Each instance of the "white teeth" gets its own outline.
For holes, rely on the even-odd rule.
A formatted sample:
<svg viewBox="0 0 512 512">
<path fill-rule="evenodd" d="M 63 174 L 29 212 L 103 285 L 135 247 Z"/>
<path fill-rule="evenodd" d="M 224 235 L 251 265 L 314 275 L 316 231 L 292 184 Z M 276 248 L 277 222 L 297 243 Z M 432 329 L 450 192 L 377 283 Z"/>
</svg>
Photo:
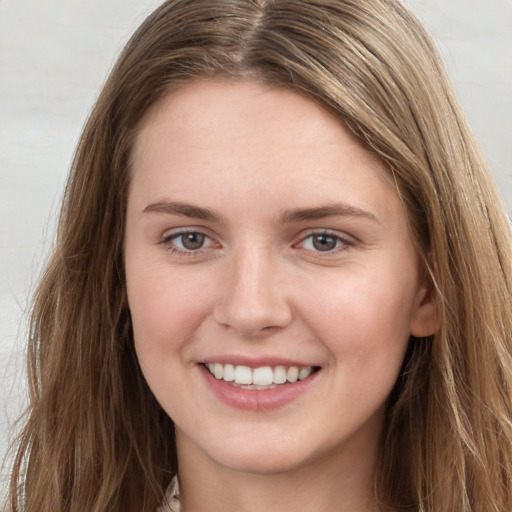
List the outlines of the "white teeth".
<svg viewBox="0 0 512 512">
<path fill-rule="evenodd" d="M 277 384 L 294 383 L 299 380 L 303 380 L 310 376 L 313 371 L 313 367 L 301 367 L 293 366 L 287 367 L 280 365 L 273 368 L 269 366 L 265 366 L 252 369 L 246 366 L 240 365 L 235 366 L 231 364 L 207 363 L 206 366 L 210 372 L 217 379 L 232 382 L 240 387 L 247 389 L 267 389 Z"/>
<path fill-rule="evenodd" d="M 306 367 L 300 369 L 298 377 L 299 380 L 303 380 L 307 378 L 312 372 L 312 368 L 310 367 Z"/>
<path fill-rule="evenodd" d="M 271 367 L 258 367 L 260 368 L 255 368 L 253 372 L 252 383 L 256 385 L 260 385 L 265 386 L 269 385 L 273 383 L 273 371 Z"/>
<path fill-rule="evenodd" d="M 276 384 L 283 384 L 286 382 L 287 378 L 287 372 L 285 367 L 283 366 L 278 366 L 274 369 L 273 376 L 273 382 Z"/>
<path fill-rule="evenodd" d="M 218 379 L 222 379 L 223 377 L 223 365 L 216 363 L 214 366 L 214 376 Z"/>
<path fill-rule="evenodd" d="M 287 371 L 287 381 L 291 383 L 293 383 L 297 381 L 298 379 L 299 371 L 300 370 L 296 367 L 291 366 Z"/>
<path fill-rule="evenodd" d="M 228 364 L 224 365 L 223 379 L 227 382 L 231 382 L 235 381 L 235 367 L 231 364 Z"/>
<path fill-rule="evenodd" d="M 252 384 L 252 372 L 251 368 L 244 366 L 236 366 L 235 369 L 235 382 L 238 384 Z"/>
</svg>

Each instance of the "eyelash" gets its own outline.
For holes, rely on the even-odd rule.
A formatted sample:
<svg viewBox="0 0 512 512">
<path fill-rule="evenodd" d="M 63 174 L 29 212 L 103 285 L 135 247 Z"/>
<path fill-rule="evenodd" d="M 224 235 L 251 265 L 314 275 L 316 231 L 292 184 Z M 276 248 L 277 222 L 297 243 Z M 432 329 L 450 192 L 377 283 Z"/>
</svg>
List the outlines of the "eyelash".
<svg viewBox="0 0 512 512">
<path fill-rule="evenodd" d="M 165 236 L 159 243 L 165 246 L 167 250 L 173 253 L 181 255 L 190 256 L 195 256 L 202 253 L 205 248 L 206 247 L 202 246 L 196 250 L 189 249 L 177 247 L 174 241 L 183 237 L 187 235 L 198 235 L 203 236 L 205 240 L 209 240 L 213 242 L 211 239 L 209 236 L 199 230 L 189 229 L 181 231 L 175 232 Z M 214 243 L 211 245 L 215 245 Z"/>
<path fill-rule="evenodd" d="M 332 249 L 325 251 L 302 248 L 305 250 L 310 251 L 323 257 L 327 257 L 334 256 L 349 249 L 356 244 L 354 240 L 347 236 L 343 236 L 335 232 L 327 230 L 318 230 L 309 232 L 306 236 L 302 237 L 300 241 L 293 246 L 295 247 L 303 245 L 306 241 L 311 240 L 311 243 L 314 244 L 314 237 L 326 237 L 334 239 L 336 242 L 336 246 Z"/>
<path fill-rule="evenodd" d="M 183 231 L 174 232 L 166 236 L 158 243 L 165 246 L 171 253 L 188 256 L 195 256 L 201 254 L 212 245 L 216 245 L 208 235 L 201 231 L 188 229 Z M 292 246 L 298 248 L 310 239 L 314 245 L 314 237 L 320 237 L 324 236 L 336 240 L 336 246 L 332 249 L 324 251 L 319 250 L 309 249 L 302 247 L 304 250 L 326 257 L 336 255 L 340 252 L 345 251 L 356 244 L 351 238 L 342 236 L 334 232 L 327 230 L 321 230 L 310 232 Z M 174 241 L 187 235 L 200 235 L 211 242 L 207 247 L 203 245 L 196 250 L 177 247 Z"/>
</svg>

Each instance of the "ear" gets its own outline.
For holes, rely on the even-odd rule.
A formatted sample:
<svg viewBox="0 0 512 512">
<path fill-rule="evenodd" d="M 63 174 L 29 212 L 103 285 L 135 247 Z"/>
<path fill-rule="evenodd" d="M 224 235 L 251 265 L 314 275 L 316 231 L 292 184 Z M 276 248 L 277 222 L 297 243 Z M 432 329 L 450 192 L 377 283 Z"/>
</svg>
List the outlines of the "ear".
<svg viewBox="0 0 512 512">
<path fill-rule="evenodd" d="M 410 330 L 410 334 L 419 338 L 429 336 L 434 334 L 441 328 L 441 316 L 439 312 L 438 304 L 436 296 L 431 284 L 426 279 L 418 288 L 415 300 L 414 309 L 411 317 Z"/>
</svg>

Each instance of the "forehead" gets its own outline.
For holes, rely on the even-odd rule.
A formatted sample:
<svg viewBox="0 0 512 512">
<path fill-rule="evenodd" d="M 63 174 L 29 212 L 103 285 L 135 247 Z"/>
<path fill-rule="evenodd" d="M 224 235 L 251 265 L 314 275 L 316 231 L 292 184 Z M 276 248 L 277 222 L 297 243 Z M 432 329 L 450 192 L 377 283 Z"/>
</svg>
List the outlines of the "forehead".
<svg viewBox="0 0 512 512">
<path fill-rule="evenodd" d="M 203 199 L 208 191 L 228 201 L 244 194 L 251 198 L 256 193 L 266 193 L 269 200 L 300 199 L 304 202 L 333 201 L 339 198 L 328 196 L 329 189 L 345 189 L 346 194 L 360 197 L 374 186 L 368 180 L 373 181 L 394 192 L 387 169 L 377 157 L 363 147 L 340 120 L 312 100 L 289 90 L 256 82 L 232 82 L 199 80 L 185 85 L 171 92 L 152 107 L 142 122 L 135 141 L 132 157 L 132 186 L 148 195 L 186 195 L 191 199 Z M 376 200 L 368 195 L 367 202 Z"/>
<path fill-rule="evenodd" d="M 248 153 L 266 152 L 287 146 L 294 149 L 293 155 L 305 153 L 317 147 L 335 146 L 343 150 L 347 157 L 351 155 L 378 171 L 388 180 L 389 174 L 378 157 L 364 148 L 339 119 L 317 103 L 296 92 L 276 86 L 253 81 L 236 82 L 224 80 L 213 81 L 204 79 L 191 81 L 170 92 L 150 108 L 139 125 L 132 153 L 132 161 L 141 161 L 148 157 L 147 150 L 151 146 L 152 151 L 156 150 L 158 141 L 176 145 L 185 138 L 196 147 L 198 154 L 202 149 L 214 147 L 219 150 L 227 146 L 238 146 L 239 141 L 245 144 L 237 150 L 243 149 Z"/>
</svg>

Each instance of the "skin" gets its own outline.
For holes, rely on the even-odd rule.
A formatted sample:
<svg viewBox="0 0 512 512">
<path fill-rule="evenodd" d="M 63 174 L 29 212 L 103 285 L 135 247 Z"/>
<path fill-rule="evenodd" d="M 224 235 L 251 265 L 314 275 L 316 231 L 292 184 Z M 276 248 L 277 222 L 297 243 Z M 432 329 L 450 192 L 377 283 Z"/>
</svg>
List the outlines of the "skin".
<svg viewBox="0 0 512 512">
<path fill-rule="evenodd" d="M 343 124 L 312 101 L 290 91 L 251 82 L 195 81 L 168 95 L 147 113 L 134 145 L 133 174 L 128 200 L 125 256 L 127 287 L 137 353 L 144 375 L 155 396 L 176 425 L 180 483 L 184 508 L 187 512 L 201 511 L 208 502 L 208 511 L 341 510 L 360 511 L 373 510 L 372 480 L 387 399 L 399 372 L 410 334 L 423 337 L 436 331 L 435 306 L 428 285 L 420 279 L 419 263 L 403 206 L 383 164 L 360 145 Z M 205 383 L 203 363 L 227 356 L 254 359 L 291 358 L 320 368 L 303 393 L 290 402 L 273 410 L 244 411 L 220 401 Z M 183 245 L 182 231 L 204 234 L 204 245 L 191 251 Z M 318 250 L 318 241 L 327 233 L 330 250 Z"/>
</svg>

